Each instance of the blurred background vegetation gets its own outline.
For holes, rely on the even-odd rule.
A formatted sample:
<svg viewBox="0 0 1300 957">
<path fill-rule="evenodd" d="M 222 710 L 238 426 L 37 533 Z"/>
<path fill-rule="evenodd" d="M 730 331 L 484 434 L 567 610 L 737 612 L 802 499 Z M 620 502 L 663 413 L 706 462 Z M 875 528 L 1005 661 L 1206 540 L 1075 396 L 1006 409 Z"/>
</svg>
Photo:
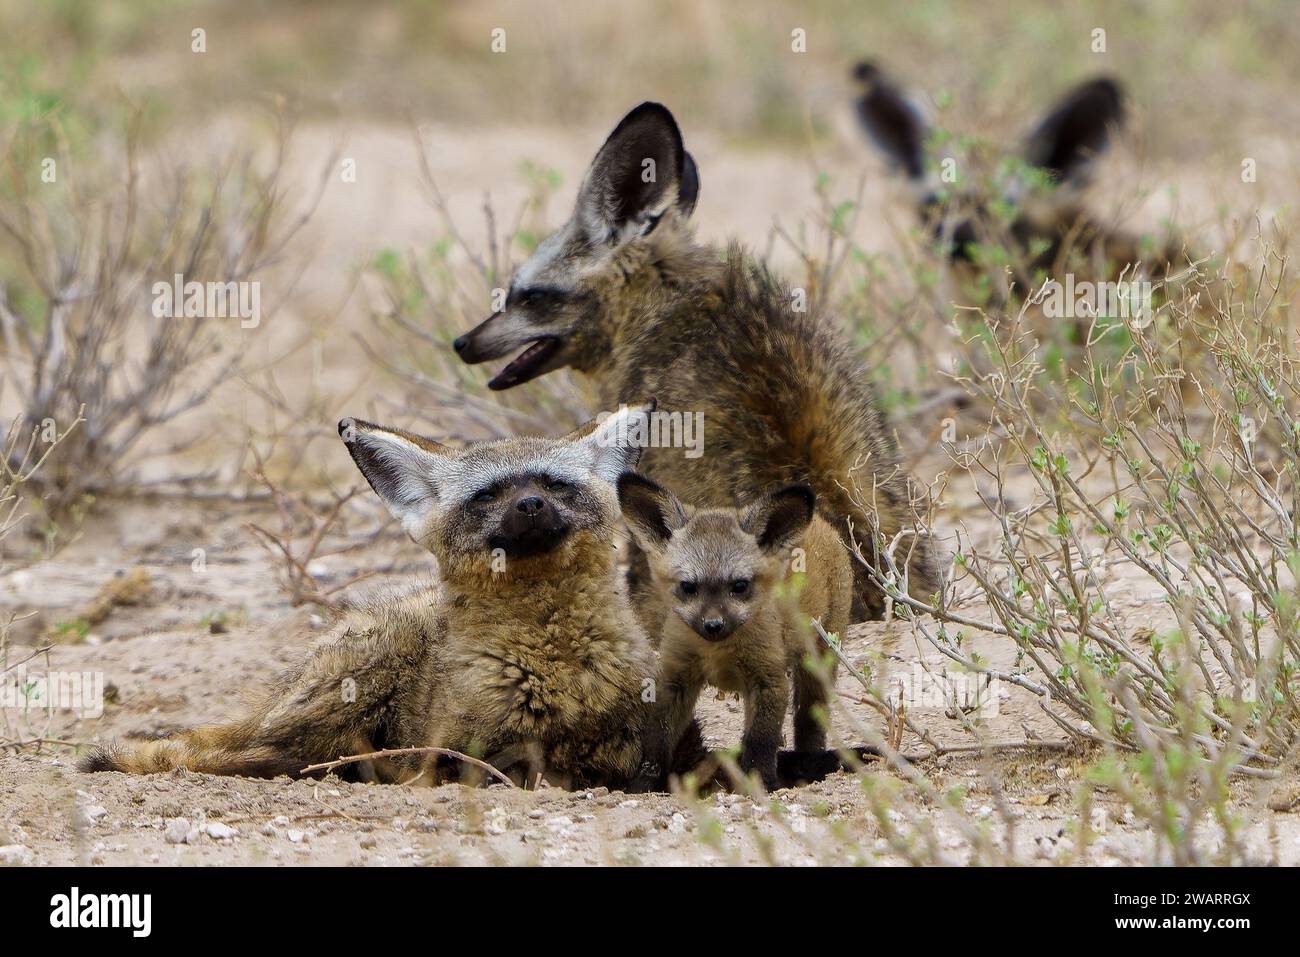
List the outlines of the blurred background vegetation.
<svg viewBox="0 0 1300 957">
<path fill-rule="evenodd" d="M 1284 212 L 1294 204 L 1293 130 L 1300 128 L 1296 61 L 1300 21 L 1287 4 L 1242 0 L 1149 0 L 1068 5 L 915 0 L 726 3 L 662 0 L 567 4 L 502 0 L 332 0 L 138 0 L 130 2 L 0 0 L 0 138 L 6 157 L 0 201 L 34 200 L 56 246 L 86 233 L 94 216 L 108 222 L 123 192 L 129 130 L 138 153 L 139 196 L 160 201 L 174 178 L 199 191 L 254 153 L 264 170 L 266 196 L 228 201 L 279 204 L 281 227 L 310 204 L 324 164 L 356 156 L 360 184 L 345 188 L 331 175 L 319 209 L 280 276 L 264 275 L 270 297 L 290 310 L 238 344 L 251 354 L 233 399 L 241 425 L 258 418 L 268 405 L 247 383 L 270 367 L 313 400 L 280 416 L 312 419 L 321 434 L 364 370 L 412 359 L 393 373 L 435 390 L 433 409 L 482 384 L 483 369 L 461 367 L 444 345 L 481 316 L 489 291 L 567 211 L 574 187 L 602 135 L 635 102 L 657 98 L 673 108 L 701 165 L 704 188 L 696 218 L 703 239 L 739 238 L 793 277 L 831 295 L 870 357 L 888 410 L 908 407 L 935 377 L 933 340 L 913 321 L 941 272 L 926 256 L 905 187 L 888 173 L 853 121 L 852 64 L 873 58 L 937 110 L 937 125 L 967 147 L 1007 148 L 1072 83 L 1103 72 L 1121 78 L 1136 111 L 1122 153 L 1099 190 L 1099 215 L 1148 235 L 1174 222 L 1203 252 L 1219 255 L 1260 209 Z M 39 333 L 52 296 L 23 246 L 25 211 L 0 236 L 0 280 L 14 309 Z M 539 401 L 574 413 L 560 377 L 491 400 L 514 408 L 507 421 L 519 428 Z M 375 334 L 374 319 L 387 322 L 385 347 L 360 357 L 354 334 Z M 53 156 L 72 171 L 37 190 L 43 158 Z M 846 246 L 846 265 L 830 273 L 823 236 Z M 442 199 L 432 196 L 411 132 L 416 125 L 425 134 L 424 160 Z M 1242 156 L 1259 158 L 1259 186 L 1242 187 Z M 353 292 L 366 279 L 380 291 L 368 302 Z M 1105 52 L 1095 52 L 1097 29 L 1105 30 Z M 900 336 L 915 360 L 900 362 Z M 953 297 L 935 292 L 941 311 Z M 791 48 L 798 30 L 806 52 Z"/>
<path fill-rule="evenodd" d="M 963 3 L 950 0 L 825 0 L 804 4 L 756 0 L 742 6 L 686 0 L 611 0 L 593 5 L 491 0 L 331 0 L 137 0 L 126 2 L 4 0 L 0 5 L 3 120 L 96 109 L 117 88 L 148 109 L 155 123 L 196 121 L 241 104 L 284 95 L 309 114 L 392 119 L 411 112 L 422 118 L 478 124 L 604 122 L 640 99 L 659 98 L 700 122 L 742 140 L 800 137 L 808 112 L 819 122 L 826 106 L 843 98 L 849 64 L 867 54 L 928 90 L 995 102 L 1008 109 L 1105 69 L 1121 75 L 1146 113 L 1145 132 L 1172 152 L 1200 150 L 1226 129 L 1248 134 L 1294 130 L 1300 121 L 1300 104 L 1293 96 L 1300 23 L 1291 4 L 1258 0 L 1146 0 L 1081 4 Z M 789 35 L 795 27 L 807 31 L 807 54 L 792 54 Z M 191 55 L 190 32 L 207 30 L 208 54 Z M 1091 30 L 1107 29 L 1107 53 L 1091 53 Z M 491 30 L 506 30 L 506 53 L 492 52 Z"/>
</svg>

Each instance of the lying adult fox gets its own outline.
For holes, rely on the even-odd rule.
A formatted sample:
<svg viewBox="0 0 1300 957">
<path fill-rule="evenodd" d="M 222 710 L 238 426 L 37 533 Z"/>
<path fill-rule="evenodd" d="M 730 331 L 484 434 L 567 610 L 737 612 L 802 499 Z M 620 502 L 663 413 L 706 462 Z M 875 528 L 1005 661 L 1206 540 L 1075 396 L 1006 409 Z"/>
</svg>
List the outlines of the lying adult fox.
<svg viewBox="0 0 1300 957">
<path fill-rule="evenodd" d="M 655 674 L 653 652 L 633 617 L 615 567 L 613 543 L 619 509 L 613 482 L 636 463 L 640 450 L 614 441 L 620 415 L 598 428 L 585 427 L 563 439 L 516 438 L 455 450 L 418 436 L 346 418 L 339 430 L 357 466 L 410 536 L 439 559 L 440 585 L 353 611 L 316 646 L 303 664 L 281 675 L 246 717 L 137 745 L 93 752 L 82 763 L 83 769 L 151 773 L 181 766 L 200 772 L 254 776 L 295 775 L 314 763 L 385 748 L 435 746 L 507 763 L 506 757 L 535 760 L 555 783 L 620 785 L 639 767 L 643 687 Z M 439 778 L 441 768 L 425 754 L 376 761 L 362 775 L 384 781 Z"/>
<path fill-rule="evenodd" d="M 925 598 L 937 591 L 939 578 L 931 541 L 911 532 L 914 495 L 860 359 L 830 317 L 813 304 L 804 310 L 800 299 L 736 246 L 723 250 L 697 244 L 689 220 L 699 192 L 699 176 L 671 113 L 658 103 L 644 103 L 625 116 L 598 152 L 581 186 L 573 215 L 517 269 L 502 309 L 454 342 L 462 360 L 477 364 L 524 348 L 488 385 L 506 390 L 566 365 L 581 374 L 594 407 L 609 409 L 653 395 L 664 413 L 704 414 L 703 454 L 691 458 L 678 448 L 651 449 L 643 459 L 641 470 L 696 505 L 729 507 L 783 485 L 806 481 L 814 489 L 823 515 L 847 538 L 849 522 L 866 558 L 875 562 L 875 529 L 888 542 L 898 541 L 897 560 L 907 570 L 910 594 Z M 878 616 L 884 609 L 884 595 L 858 567 L 859 613 Z"/>
<path fill-rule="evenodd" d="M 440 585 L 354 610 L 316 644 L 304 662 L 280 675 L 244 717 L 153 741 L 95 750 L 81 761 L 82 770 L 151 773 L 182 767 L 199 772 L 263 777 L 299 775 L 311 764 L 387 748 L 438 747 L 478 756 L 523 781 L 541 773 L 558 786 L 625 786 L 641 765 L 642 725 L 651 711 L 654 655 L 632 612 L 615 563 L 614 541 L 620 513 L 614 483 L 638 461 L 640 449 L 619 442 L 628 418 L 646 410 L 631 407 L 598 426 L 591 422 L 563 439 L 515 438 L 455 450 L 410 433 L 351 419 L 340 422 L 340 433 L 360 470 L 410 536 L 439 559 Z M 422 755 L 404 755 L 340 769 L 368 780 L 436 782 L 463 766 Z M 784 782 L 823 776 L 841 766 L 834 752 L 811 755 L 782 754 L 778 765 Z M 694 770 L 705 757 L 697 726 L 677 750 L 676 771 Z"/>
</svg>

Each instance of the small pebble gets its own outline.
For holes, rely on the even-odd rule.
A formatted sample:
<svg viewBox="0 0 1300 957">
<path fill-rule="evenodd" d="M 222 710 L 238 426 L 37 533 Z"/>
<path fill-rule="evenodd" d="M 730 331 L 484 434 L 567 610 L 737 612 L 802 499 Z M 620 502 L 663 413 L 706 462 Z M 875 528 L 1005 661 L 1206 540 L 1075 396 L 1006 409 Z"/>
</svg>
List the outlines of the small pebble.
<svg viewBox="0 0 1300 957">
<path fill-rule="evenodd" d="M 167 843 L 176 844 L 188 843 L 191 830 L 190 821 L 185 818 L 171 818 L 166 821 L 164 837 Z"/>
<path fill-rule="evenodd" d="M 23 866 L 32 863 L 32 852 L 26 847 L 21 845 L 0 846 L 0 865 L 9 866 Z"/>
</svg>

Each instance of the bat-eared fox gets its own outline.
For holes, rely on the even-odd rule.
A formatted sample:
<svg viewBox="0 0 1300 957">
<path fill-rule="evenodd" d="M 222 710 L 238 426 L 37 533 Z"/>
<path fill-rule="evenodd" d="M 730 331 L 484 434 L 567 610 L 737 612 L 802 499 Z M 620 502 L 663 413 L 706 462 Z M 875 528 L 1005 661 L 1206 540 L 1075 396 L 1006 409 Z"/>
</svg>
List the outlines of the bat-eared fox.
<svg viewBox="0 0 1300 957">
<path fill-rule="evenodd" d="M 745 725 L 740 754 L 741 772 L 757 771 L 768 790 L 778 787 L 777 756 L 793 684 L 795 752 L 811 754 L 825 748 L 825 732 L 816 709 L 826 704 L 826 690 L 834 680 L 834 668 L 824 680 L 804 664 L 817 647 L 810 634 L 809 618 L 817 618 L 830 633 L 845 634 L 852 602 L 853 575 L 849 555 L 837 533 L 814 512 L 814 492 L 805 484 L 789 486 L 767 494 L 739 509 L 689 509 L 665 488 L 633 472 L 619 479 L 619 496 L 625 520 L 647 555 L 652 584 L 669 605 L 659 646 L 661 665 L 653 714 L 645 727 L 644 763 L 632 790 L 658 788 L 675 746 L 693 722 L 696 700 L 705 683 L 744 695 Z"/>
<path fill-rule="evenodd" d="M 532 764 L 558 783 L 619 785 L 639 766 L 644 689 L 655 675 L 654 656 L 619 583 L 613 546 L 619 511 L 614 484 L 621 473 L 635 465 L 640 450 L 611 441 L 604 430 L 618 430 L 619 415 L 562 439 L 512 438 L 455 450 L 418 436 L 353 419 L 343 419 L 339 430 L 356 464 L 408 534 L 439 560 L 439 586 L 351 611 L 299 666 L 282 675 L 244 718 L 133 746 L 94 752 L 83 762 L 86 769 L 144 773 L 183 766 L 195 771 L 260 776 L 298 773 L 311 763 L 388 748 L 436 746 L 487 759 L 499 766 Z M 378 780 L 439 779 L 439 762 L 418 754 L 378 761 L 358 773 Z"/>
<path fill-rule="evenodd" d="M 896 444 L 878 408 L 864 363 L 831 316 L 780 282 L 738 247 L 714 249 L 695 242 L 690 221 L 701 179 L 671 113 L 659 103 L 645 103 L 632 110 L 608 137 L 585 174 L 570 220 L 544 240 L 515 273 L 502 308 L 454 342 L 463 361 L 477 363 L 516 354 L 488 384 L 495 390 L 513 388 L 563 366 L 576 370 L 594 408 L 611 409 L 654 395 L 662 413 L 703 416 L 703 454 L 687 456 L 681 448 L 649 448 L 641 470 L 698 506 L 730 507 L 783 485 L 806 481 L 815 492 L 821 513 L 841 535 L 855 537 L 867 562 L 878 567 L 877 540 L 893 544 L 895 560 L 913 596 L 928 600 L 940 587 L 932 540 L 913 530 L 921 498 L 900 466 Z M 855 562 L 860 614 L 881 616 L 886 595 Z M 644 559 L 637 556 L 633 578 L 638 595 L 646 589 Z"/>
<path fill-rule="evenodd" d="M 1031 126 L 1019 148 L 1008 152 L 989 183 L 961 176 L 955 184 L 945 180 L 935 135 L 922 99 L 908 92 L 872 62 L 860 62 L 853 71 L 860 90 L 855 106 L 862 127 L 893 168 L 907 178 L 921 216 L 943 253 L 957 266 L 983 277 L 991 272 L 982 250 L 995 247 L 1008 250 L 1020 293 L 1038 288 L 1044 277 L 1060 279 L 1068 271 L 1092 282 L 1132 281 L 1142 275 L 1163 279 L 1183 272 L 1190 262 L 1175 240 L 1141 236 L 1102 222 L 1089 213 L 1084 199 L 1097 165 L 1125 124 L 1128 112 L 1122 87 L 1113 77 L 1098 77 L 1070 89 Z"/>
</svg>

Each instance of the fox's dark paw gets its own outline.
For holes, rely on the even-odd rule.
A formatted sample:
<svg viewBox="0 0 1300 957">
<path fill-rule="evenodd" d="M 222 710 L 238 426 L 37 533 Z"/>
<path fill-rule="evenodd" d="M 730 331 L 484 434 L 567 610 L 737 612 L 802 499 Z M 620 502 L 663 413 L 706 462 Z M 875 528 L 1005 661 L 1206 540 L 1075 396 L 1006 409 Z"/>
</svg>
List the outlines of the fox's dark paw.
<svg viewBox="0 0 1300 957">
<path fill-rule="evenodd" d="M 841 751 L 826 749 L 815 751 L 781 751 L 778 756 L 778 770 L 783 786 L 791 786 L 819 781 L 838 771 L 854 771 L 864 766 L 872 766 L 882 761 L 878 749 L 868 745 L 856 745 L 845 748 Z"/>
<path fill-rule="evenodd" d="M 779 777 L 786 786 L 791 786 L 819 781 L 842 768 L 842 763 L 835 751 L 823 750 L 806 752 L 798 751 L 782 751 L 778 756 L 778 767 Z"/>
<path fill-rule="evenodd" d="M 741 772 L 747 775 L 753 772 L 757 772 L 765 790 L 771 792 L 780 789 L 781 785 L 777 770 L 777 756 L 775 751 L 752 752 L 746 751 L 741 754 L 740 766 Z"/>
</svg>

